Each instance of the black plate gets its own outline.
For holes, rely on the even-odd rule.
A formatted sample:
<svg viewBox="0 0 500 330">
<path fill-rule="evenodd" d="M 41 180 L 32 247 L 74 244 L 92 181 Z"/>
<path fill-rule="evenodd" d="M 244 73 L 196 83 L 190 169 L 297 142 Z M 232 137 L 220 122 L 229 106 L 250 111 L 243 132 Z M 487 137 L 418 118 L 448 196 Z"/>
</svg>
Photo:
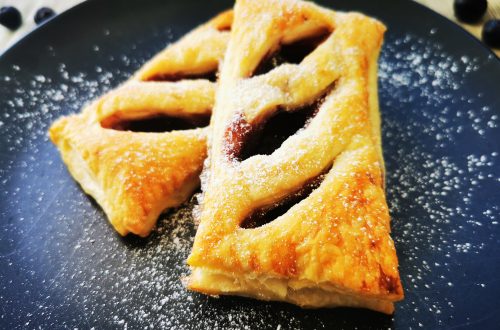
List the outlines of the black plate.
<svg viewBox="0 0 500 330">
<path fill-rule="evenodd" d="M 194 228 L 190 217 L 191 203 L 162 217 L 157 231 L 145 240 L 132 237 L 120 238 L 108 224 L 101 210 L 71 179 L 54 147 L 47 139 L 46 131 L 51 122 L 60 115 L 78 111 L 82 104 L 121 82 L 147 59 L 172 41 L 221 10 L 231 6 L 227 1 L 145 1 L 102 0 L 87 2 L 67 12 L 30 34 L 0 57 L 0 327 L 89 328 L 129 327 L 228 328 L 353 328 L 494 328 L 500 324 L 500 196 L 500 102 L 500 61 L 471 36 L 447 20 L 412 2 L 396 1 L 321 1 L 326 5 L 345 10 L 359 10 L 382 19 L 389 28 L 380 61 L 380 100 L 382 111 L 388 194 L 393 220 L 392 227 L 400 262 L 400 270 L 406 296 L 392 317 L 364 310 L 348 309 L 302 310 L 291 305 L 231 297 L 215 299 L 184 291 L 179 278 L 188 273 L 184 261 L 190 249 Z"/>
</svg>

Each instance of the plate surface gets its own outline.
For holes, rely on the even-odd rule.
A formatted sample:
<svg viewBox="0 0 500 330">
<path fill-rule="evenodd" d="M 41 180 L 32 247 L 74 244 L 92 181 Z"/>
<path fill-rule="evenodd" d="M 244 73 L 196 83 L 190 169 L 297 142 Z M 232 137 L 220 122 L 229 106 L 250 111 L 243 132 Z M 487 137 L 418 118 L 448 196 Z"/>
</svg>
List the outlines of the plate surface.
<svg viewBox="0 0 500 330">
<path fill-rule="evenodd" d="M 319 3 L 342 10 L 358 10 L 377 17 L 387 24 L 388 30 L 380 61 L 380 101 L 383 118 L 384 153 L 387 167 L 387 193 L 393 219 L 392 228 L 400 263 L 400 271 L 406 296 L 392 317 L 364 310 L 348 309 L 303 310 L 287 304 L 262 302 L 236 297 L 210 298 L 183 290 L 180 278 L 189 272 L 185 264 L 195 230 L 190 214 L 193 202 L 163 216 L 156 231 L 148 239 L 120 238 L 108 224 L 101 210 L 70 177 L 55 148 L 47 139 L 46 131 L 51 122 L 60 115 L 76 112 L 86 102 L 123 81 L 146 60 L 169 43 L 231 4 L 226 1 L 101 0 L 87 2 L 67 12 L 30 34 L 0 58 L 0 328 L 111 328 L 175 327 L 180 328 L 353 328 L 493 328 L 500 324 L 500 127 L 500 61 L 476 40 L 451 22 L 412 2 L 392 1 L 341 0 Z"/>
</svg>

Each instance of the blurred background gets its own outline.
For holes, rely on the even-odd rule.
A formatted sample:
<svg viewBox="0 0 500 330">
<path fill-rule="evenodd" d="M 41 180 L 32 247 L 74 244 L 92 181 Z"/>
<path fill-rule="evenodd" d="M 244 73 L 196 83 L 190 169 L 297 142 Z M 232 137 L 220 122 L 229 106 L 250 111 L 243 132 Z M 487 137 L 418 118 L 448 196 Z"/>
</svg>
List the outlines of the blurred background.
<svg viewBox="0 0 500 330">
<path fill-rule="evenodd" d="M 14 30 L 10 30 L 4 26 L 0 26 L 0 53 L 14 43 L 21 37 L 36 27 L 35 18 L 38 13 L 38 19 L 44 21 L 52 16 L 52 14 L 58 14 L 86 0 L 0 0 L 0 7 L 9 6 L 13 6 L 20 12 L 22 20 L 20 27 Z M 460 25 L 481 40 L 481 36 L 483 28 L 485 22 L 493 18 L 500 19 L 500 0 L 488 0 L 488 6 L 486 14 L 478 21 L 474 23 L 466 23 L 458 19 L 454 12 L 454 3 L 458 0 L 414 0 L 437 12 Z M 496 48 L 492 50 L 500 57 L 500 49 Z M 46 10 L 39 11 L 44 7 Z M 93 0 L 96 1 L 106 1 L 104 0 Z M 334 4 L 335 0 L 332 0 L 332 4 Z"/>
</svg>

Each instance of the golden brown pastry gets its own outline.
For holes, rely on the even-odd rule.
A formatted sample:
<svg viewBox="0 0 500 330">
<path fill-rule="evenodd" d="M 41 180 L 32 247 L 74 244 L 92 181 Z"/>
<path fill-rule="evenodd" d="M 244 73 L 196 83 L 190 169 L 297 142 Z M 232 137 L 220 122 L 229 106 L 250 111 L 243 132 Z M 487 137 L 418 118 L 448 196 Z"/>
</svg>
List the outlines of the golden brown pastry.
<svg viewBox="0 0 500 330">
<path fill-rule="evenodd" d="M 128 82 L 98 99 L 85 108 L 82 113 L 61 118 L 50 127 L 50 137 L 60 151 L 63 159 L 72 175 L 80 184 L 86 193 L 92 196 L 102 207 L 112 225 L 122 236 L 130 232 L 142 236 L 147 236 L 153 228 L 160 213 L 168 208 L 177 206 L 186 200 L 199 184 L 199 176 L 206 153 L 206 128 L 196 128 L 208 124 L 214 100 L 215 85 L 214 78 L 227 45 L 233 12 L 228 11 L 197 28 L 175 43 L 169 46 L 141 68 Z M 168 131 L 173 122 L 178 127 L 190 129 Z"/>
<path fill-rule="evenodd" d="M 211 295 L 230 294 L 249 296 L 257 299 L 286 301 L 305 307 L 325 307 L 346 306 L 367 308 L 385 313 L 393 313 L 393 303 L 403 298 L 395 248 L 390 236 L 390 219 L 383 186 L 384 169 L 382 156 L 377 89 L 377 60 L 385 28 L 380 22 L 360 14 L 335 12 L 307 2 L 287 0 L 236 0 L 231 36 L 221 72 L 209 139 L 209 161 L 205 170 L 199 227 L 188 263 L 193 271 L 186 284 L 190 289 Z M 286 133 L 276 145 L 268 137 L 293 129 L 288 139 Z M 267 129 L 271 123 L 281 125 L 278 130 Z"/>
</svg>

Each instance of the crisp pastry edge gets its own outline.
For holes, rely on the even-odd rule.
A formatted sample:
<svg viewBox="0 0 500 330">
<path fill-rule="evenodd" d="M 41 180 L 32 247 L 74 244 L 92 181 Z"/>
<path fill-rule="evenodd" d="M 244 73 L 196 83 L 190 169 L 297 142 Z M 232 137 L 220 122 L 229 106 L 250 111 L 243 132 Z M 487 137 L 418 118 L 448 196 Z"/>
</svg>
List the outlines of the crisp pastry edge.
<svg viewBox="0 0 500 330">
<path fill-rule="evenodd" d="M 125 224 L 119 216 L 116 216 L 116 205 L 112 206 L 98 181 L 94 176 L 93 172 L 89 167 L 88 162 L 83 159 L 80 152 L 75 149 L 72 144 L 69 136 L 61 132 L 66 125 L 64 121 L 66 121 L 71 117 L 63 117 L 54 123 L 49 132 L 49 137 L 57 147 L 63 161 L 74 180 L 79 184 L 86 194 L 92 197 L 99 204 L 106 215 L 108 220 L 120 235 L 124 236 L 131 232 L 142 237 L 149 236 L 150 230 L 139 231 L 135 228 L 131 228 Z M 144 220 L 142 221 L 146 223 L 155 223 L 161 213 L 173 207 L 176 207 L 189 198 L 192 193 L 200 184 L 198 173 L 195 173 L 181 188 L 169 197 L 169 199 L 162 204 L 162 208 L 150 212 Z M 129 207 L 125 204 L 120 207 Z M 148 225 L 146 228 L 152 227 Z"/>
<path fill-rule="evenodd" d="M 345 292 L 332 286 L 327 283 L 315 283 L 305 280 L 298 280 L 282 279 L 264 276 L 245 275 L 229 273 L 203 267 L 194 267 L 191 275 L 186 281 L 186 286 L 191 290 L 214 296 L 223 295 L 238 295 L 266 301 L 281 301 L 291 303 L 306 308 L 349 307 L 365 308 L 388 314 L 392 314 L 394 310 L 394 305 L 392 301 L 386 300 L 371 296 Z"/>
</svg>

